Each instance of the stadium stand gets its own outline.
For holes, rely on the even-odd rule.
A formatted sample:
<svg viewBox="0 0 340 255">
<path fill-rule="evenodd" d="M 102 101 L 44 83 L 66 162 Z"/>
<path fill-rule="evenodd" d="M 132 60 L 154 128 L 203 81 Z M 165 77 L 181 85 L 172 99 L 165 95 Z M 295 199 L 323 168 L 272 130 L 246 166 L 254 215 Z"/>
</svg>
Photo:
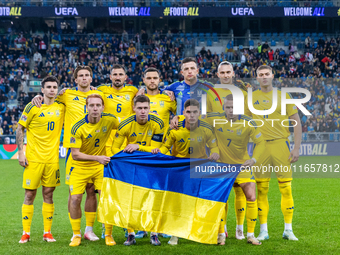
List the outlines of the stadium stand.
<svg viewBox="0 0 340 255">
<path fill-rule="evenodd" d="M 154 67 L 160 70 L 161 74 L 162 86 L 168 85 L 175 81 L 182 79 L 179 65 L 185 54 L 185 49 L 193 46 L 189 38 L 207 38 L 211 41 L 207 46 L 217 37 L 216 33 L 198 34 L 194 33 L 178 34 L 163 34 L 156 31 L 152 34 L 147 35 L 143 30 L 140 35 L 112 35 L 101 33 L 81 35 L 75 34 L 61 34 L 55 33 L 48 35 L 40 36 L 18 33 L 13 33 L 2 36 L 1 42 L 0 85 L 0 134 L 14 134 L 19 116 L 25 106 L 36 93 L 28 93 L 28 80 L 39 80 L 48 75 L 53 75 L 59 78 L 63 88 L 75 86 L 72 74 L 77 65 L 89 65 L 93 70 L 93 86 L 110 83 L 109 70 L 113 63 L 120 63 L 126 66 L 128 78 L 127 82 L 139 88 L 142 84 L 142 72 L 148 67 Z M 307 88 L 311 91 L 312 97 L 306 108 L 312 112 L 312 116 L 301 116 L 303 130 L 306 134 L 317 132 L 338 132 L 340 123 L 340 67 L 338 67 L 340 38 L 333 38 L 329 40 L 322 34 L 293 34 L 303 39 L 306 35 L 304 49 L 295 49 L 289 42 L 287 50 L 277 47 L 269 40 L 254 46 L 254 39 L 248 44 L 254 47 L 239 47 L 235 51 L 234 42 L 230 40 L 224 53 L 215 53 L 204 47 L 195 55 L 199 65 L 199 77 L 206 79 L 216 79 L 216 69 L 219 63 L 226 60 L 233 61 L 236 78 L 243 78 L 248 79 L 255 84 L 255 68 L 261 64 L 272 65 L 275 76 L 275 86 L 280 87 L 286 87 L 290 86 Z M 310 47 L 309 36 L 320 36 L 315 47 Z M 267 37 L 284 37 L 281 33 L 261 35 Z M 337 140 L 339 136 L 329 135 L 329 139 Z M 321 138 L 315 135 L 315 139 Z M 286 38 L 291 35 L 287 33 Z"/>
</svg>

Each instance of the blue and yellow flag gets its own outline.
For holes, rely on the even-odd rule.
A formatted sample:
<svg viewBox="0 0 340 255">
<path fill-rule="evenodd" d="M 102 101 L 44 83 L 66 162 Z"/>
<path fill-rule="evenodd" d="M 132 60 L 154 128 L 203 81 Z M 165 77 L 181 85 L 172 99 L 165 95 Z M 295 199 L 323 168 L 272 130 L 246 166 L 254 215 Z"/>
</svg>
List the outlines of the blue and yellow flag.
<svg viewBox="0 0 340 255">
<path fill-rule="evenodd" d="M 121 152 L 111 157 L 111 161 L 104 169 L 104 177 L 98 212 L 98 221 L 126 228 L 163 233 L 207 244 L 216 244 L 219 226 L 225 211 L 225 205 L 238 172 L 241 165 L 234 165 L 234 171 L 226 171 L 230 165 L 212 162 L 206 159 L 200 159 L 178 158 L 161 154 L 154 155 L 150 153 L 136 151 L 131 154 Z M 220 178 L 205 178 L 214 177 L 215 173 Z M 203 173 L 198 175 L 200 168 Z"/>
</svg>

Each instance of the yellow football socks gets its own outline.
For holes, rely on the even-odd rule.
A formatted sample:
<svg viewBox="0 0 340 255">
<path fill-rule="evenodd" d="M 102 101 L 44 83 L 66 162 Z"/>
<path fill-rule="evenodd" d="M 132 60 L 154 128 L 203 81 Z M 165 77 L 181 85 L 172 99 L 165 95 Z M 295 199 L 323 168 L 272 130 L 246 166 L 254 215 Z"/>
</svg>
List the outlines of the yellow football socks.
<svg viewBox="0 0 340 255">
<path fill-rule="evenodd" d="M 266 224 L 269 210 L 268 196 L 269 186 L 269 182 L 257 182 L 258 195 L 257 199 L 258 207 L 258 213 L 260 224 Z"/>
<path fill-rule="evenodd" d="M 81 218 L 75 219 L 70 218 L 70 220 L 74 236 L 75 235 L 80 235 L 81 223 Z"/>
<path fill-rule="evenodd" d="M 250 233 L 254 233 L 255 225 L 256 227 L 257 215 L 257 202 L 256 200 L 254 201 L 247 201 L 247 211 L 246 215 L 247 223 L 247 232 Z"/>
<path fill-rule="evenodd" d="M 53 220 L 54 208 L 54 204 L 48 204 L 44 202 L 42 208 L 43 219 L 44 225 L 44 232 L 46 233 L 51 231 L 51 228 Z"/>
<path fill-rule="evenodd" d="M 22 207 L 22 219 L 23 229 L 26 233 L 30 233 L 30 229 L 32 221 L 33 214 L 34 210 L 34 206 L 33 205 L 29 205 L 23 204 Z"/>
<path fill-rule="evenodd" d="M 235 209 L 236 219 L 237 225 L 243 225 L 244 223 L 245 214 L 246 204 L 247 203 L 246 198 L 243 191 L 241 187 L 234 187 L 235 197 Z"/>
<path fill-rule="evenodd" d="M 282 183 L 279 183 L 279 187 L 281 194 L 281 208 L 284 218 L 284 222 L 287 224 L 291 224 L 292 222 L 294 207 L 294 203 L 292 195 L 291 182 L 286 182 Z"/>
<path fill-rule="evenodd" d="M 105 224 L 105 236 L 109 235 L 110 237 L 112 235 L 112 231 L 113 225 Z"/>
<path fill-rule="evenodd" d="M 89 227 L 93 227 L 96 215 L 96 212 L 86 212 L 85 210 L 86 226 Z"/>
</svg>

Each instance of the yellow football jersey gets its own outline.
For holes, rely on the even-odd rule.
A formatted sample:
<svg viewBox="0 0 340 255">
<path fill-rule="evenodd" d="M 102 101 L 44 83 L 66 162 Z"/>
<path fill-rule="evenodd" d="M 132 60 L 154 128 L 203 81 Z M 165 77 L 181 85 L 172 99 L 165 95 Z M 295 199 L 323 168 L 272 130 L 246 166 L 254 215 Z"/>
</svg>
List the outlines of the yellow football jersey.
<svg viewBox="0 0 340 255">
<path fill-rule="evenodd" d="M 281 116 L 281 92 L 282 91 L 278 90 L 277 101 L 277 107 L 273 114 L 267 115 L 258 115 L 252 114 L 252 118 L 262 120 L 264 124 L 263 126 L 259 128 L 264 137 L 265 140 L 282 139 L 286 139 L 290 134 L 288 127 L 284 127 L 281 123 L 283 120 L 287 120 L 291 116 L 298 112 L 297 107 L 294 105 L 290 104 L 286 106 L 286 114 Z M 253 92 L 253 105 L 255 109 L 260 110 L 266 110 L 270 109 L 272 105 L 273 91 L 265 93 L 261 90 L 257 90 Z M 283 124 L 286 126 L 290 125 L 288 121 L 284 121 Z M 291 98 L 290 94 L 287 94 L 286 97 Z M 259 126 L 263 123 L 259 122 Z"/>
<path fill-rule="evenodd" d="M 61 130 L 62 130 L 64 119 L 64 105 L 55 101 L 53 104 L 49 105 L 44 104 L 39 108 L 30 103 L 26 105 L 26 106 L 18 123 L 27 129 L 27 140 L 26 155 L 28 162 L 51 163 L 59 163 L 59 150 Z"/>
<path fill-rule="evenodd" d="M 114 115 L 107 113 L 102 113 L 101 118 L 99 122 L 95 124 L 91 124 L 88 120 L 88 115 L 86 115 L 72 125 L 70 140 L 70 148 L 80 148 L 80 152 L 89 155 L 106 155 L 106 143 L 109 138 L 112 129 L 117 129 L 119 124 L 118 119 Z M 98 162 L 94 161 L 79 161 L 73 160 L 73 166 L 88 167 L 95 167 L 102 165 Z"/>
<path fill-rule="evenodd" d="M 104 92 L 104 98 L 105 112 L 108 112 L 116 116 L 119 122 L 120 122 L 128 116 L 133 113 L 133 100 L 138 90 L 136 87 L 129 85 L 125 85 L 119 90 L 113 88 L 111 84 L 105 85 L 105 84 L 98 87 L 98 91 Z M 117 130 L 113 130 L 108 141 L 106 146 L 111 149 L 113 141 Z"/>
<path fill-rule="evenodd" d="M 87 92 L 80 92 L 77 87 L 73 89 L 67 89 L 64 94 L 57 97 L 56 101 L 63 103 L 66 107 L 65 113 L 64 136 L 63 146 L 66 148 L 70 148 L 70 137 L 72 124 L 76 121 L 81 118 L 87 113 L 86 104 L 86 99 L 88 95 L 93 94 L 100 94 L 104 98 L 103 93 L 95 90 L 91 90 Z"/>
<path fill-rule="evenodd" d="M 228 121 L 228 123 L 224 124 L 219 124 L 216 122 L 214 129 L 218 147 L 220 151 L 220 157 L 219 161 L 230 164 L 243 164 L 246 160 L 250 159 L 248 152 L 248 146 L 249 138 L 251 138 L 256 145 L 256 148 L 254 152 L 252 157 L 258 160 L 265 149 L 265 143 L 262 135 L 259 128 L 256 128 L 256 122 L 252 121 L 250 117 L 243 115 L 239 115 L 237 121 L 233 122 Z M 218 118 L 226 120 L 225 115 Z"/>
<path fill-rule="evenodd" d="M 169 130 L 165 138 L 164 143 L 160 149 L 162 154 L 166 154 L 172 147 L 171 154 L 172 156 L 190 158 L 207 158 L 205 146 L 207 144 L 212 154 L 213 153 L 218 153 L 219 155 L 219 150 L 217 146 L 216 139 L 213 133 L 213 127 L 205 121 L 198 120 L 198 127 L 193 130 L 188 130 L 185 126 L 185 118 L 183 121 L 179 121 L 178 130 Z"/>
<path fill-rule="evenodd" d="M 144 151 L 151 152 L 152 148 L 160 147 L 163 138 L 164 122 L 157 116 L 153 114 L 149 114 L 148 121 L 143 125 L 138 124 L 136 118 L 136 114 L 132 114 L 132 115 L 123 120 L 120 124 L 117 131 L 116 138 L 113 145 L 113 154 L 119 152 L 122 145 L 126 138 L 128 144 L 139 144 L 139 151 Z"/>
<path fill-rule="evenodd" d="M 124 118 L 125 118 L 133 113 L 133 99 L 138 91 L 136 87 L 129 85 L 124 85 L 124 87 L 119 90 L 113 88 L 111 84 L 107 85 L 102 85 L 98 87 L 98 91 L 101 91 L 104 95 L 105 112 L 108 112 L 116 116 L 120 123 Z"/>
<path fill-rule="evenodd" d="M 150 101 L 150 112 L 155 114 L 164 121 L 164 131 L 167 131 L 169 127 L 170 119 L 170 113 L 176 114 L 177 105 L 176 101 L 171 101 L 169 96 L 164 94 L 152 95 L 144 94 L 149 97 Z"/>
<path fill-rule="evenodd" d="M 215 89 L 221 99 L 222 105 L 221 104 L 217 96 L 215 95 L 214 94 L 215 97 L 207 95 L 207 113 L 213 112 L 224 113 L 224 107 L 223 109 L 224 101 L 225 97 L 232 93 L 231 92 L 229 89 L 217 88 Z M 247 92 L 243 90 L 242 91 L 244 95 L 244 100 L 245 105 L 244 110 L 244 115 L 251 116 L 251 113 L 247 106 L 247 99 L 248 101 Z"/>
</svg>

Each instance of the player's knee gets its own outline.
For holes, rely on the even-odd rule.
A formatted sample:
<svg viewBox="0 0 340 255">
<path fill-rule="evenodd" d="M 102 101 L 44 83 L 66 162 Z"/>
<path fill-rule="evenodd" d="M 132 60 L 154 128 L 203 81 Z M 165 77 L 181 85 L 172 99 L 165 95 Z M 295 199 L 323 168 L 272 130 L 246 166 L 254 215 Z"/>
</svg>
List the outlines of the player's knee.
<svg viewBox="0 0 340 255">
<path fill-rule="evenodd" d="M 92 184 L 88 185 L 86 187 L 86 193 L 88 197 L 91 196 L 96 196 L 95 189 L 94 185 Z"/>
<path fill-rule="evenodd" d="M 80 206 L 82 198 L 80 197 L 82 196 L 72 195 L 71 198 L 71 205 L 74 206 Z"/>
<path fill-rule="evenodd" d="M 269 182 L 259 182 L 258 184 L 257 182 L 258 194 L 261 195 L 267 195 L 269 190 Z"/>
<path fill-rule="evenodd" d="M 26 190 L 25 193 L 25 199 L 24 203 L 28 205 L 29 205 L 33 204 L 36 194 L 36 190 Z"/>
<path fill-rule="evenodd" d="M 256 201 L 256 197 L 255 193 L 249 193 L 251 194 L 246 194 L 246 200 L 251 202 L 255 202 Z"/>
</svg>

